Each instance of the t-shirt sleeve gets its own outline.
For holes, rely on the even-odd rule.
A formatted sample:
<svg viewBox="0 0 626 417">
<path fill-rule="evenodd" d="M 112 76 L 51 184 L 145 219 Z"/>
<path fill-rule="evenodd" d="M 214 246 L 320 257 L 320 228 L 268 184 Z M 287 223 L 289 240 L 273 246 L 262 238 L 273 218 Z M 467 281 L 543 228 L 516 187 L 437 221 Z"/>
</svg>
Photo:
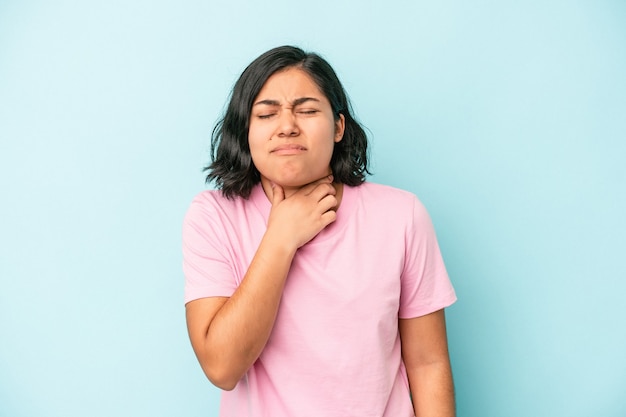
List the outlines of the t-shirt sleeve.
<svg viewBox="0 0 626 417">
<path fill-rule="evenodd" d="M 399 318 L 410 318 L 419 317 L 449 306 L 456 301 L 456 295 L 446 270 L 437 240 L 434 228 L 427 210 L 419 200 L 415 197 L 413 207 L 413 215 L 412 222 L 407 229 L 405 262 L 401 282 L 401 290 L 399 314 Z"/>
<path fill-rule="evenodd" d="M 185 279 L 184 298 L 185 303 L 196 299 L 210 297 L 230 297 L 236 289 L 232 264 L 227 250 L 226 237 L 217 203 L 205 194 L 201 194 L 193 200 L 183 221 L 182 237 L 183 270 Z"/>
</svg>

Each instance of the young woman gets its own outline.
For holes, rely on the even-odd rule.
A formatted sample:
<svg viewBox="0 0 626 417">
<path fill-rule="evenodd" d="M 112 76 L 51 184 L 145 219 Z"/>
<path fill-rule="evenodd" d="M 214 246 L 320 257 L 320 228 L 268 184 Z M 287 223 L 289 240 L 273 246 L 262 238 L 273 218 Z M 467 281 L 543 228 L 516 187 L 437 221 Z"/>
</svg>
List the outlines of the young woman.
<svg viewBox="0 0 626 417">
<path fill-rule="evenodd" d="M 268 51 L 252 62 L 235 84 L 226 113 L 213 131 L 212 158 L 207 180 L 216 184 L 218 190 L 202 192 L 194 199 L 184 221 L 183 240 L 186 315 L 190 340 L 202 368 L 212 383 L 222 389 L 221 417 L 263 416 L 279 417 L 326 416 L 454 416 L 454 397 L 443 309 L 457 300 L 443 262 L 429 216 L 416 197 L 405 191 L 364 181 L 368 170 L 366 134 L 352 115 L 346 93 L 331 66 L 318 55 L 285 45 Z"/>
</svg>

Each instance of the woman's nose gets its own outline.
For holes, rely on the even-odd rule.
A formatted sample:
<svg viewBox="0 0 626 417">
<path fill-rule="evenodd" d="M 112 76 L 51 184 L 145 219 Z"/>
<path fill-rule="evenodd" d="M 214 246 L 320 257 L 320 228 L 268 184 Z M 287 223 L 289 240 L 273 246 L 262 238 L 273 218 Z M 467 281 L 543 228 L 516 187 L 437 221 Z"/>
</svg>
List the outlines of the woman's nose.
<svg viewBox="0 0 626 417">
<path fill-rule="evenodd" d="M 279 136 L 296 136 L 299 134 L 299 130 L 296 119 L 295 114 L 291 111 L 283 111 L 280 117 Z"/>
</svg>

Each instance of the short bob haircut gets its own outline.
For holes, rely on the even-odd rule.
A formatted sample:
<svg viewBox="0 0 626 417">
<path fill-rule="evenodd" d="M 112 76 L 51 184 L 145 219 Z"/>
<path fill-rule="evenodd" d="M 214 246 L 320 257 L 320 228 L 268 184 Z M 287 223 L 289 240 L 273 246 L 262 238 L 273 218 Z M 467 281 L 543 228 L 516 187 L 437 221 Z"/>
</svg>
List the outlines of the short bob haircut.
<svg viewBox="0 0 626 417">
<path fill-rule="evenodd" d="M 302 49 L 291 46 L 282 46 L 267 51 L 252 62 L 243 72 L 233 87 L 227 109 L 222 119 L 218 121 L 212 133 L 211 148 L 212 163 L 204 169 L 209 172 L 206 178 L 207 183 L 214 182 L 226 198 L 232 198 L 239 196 L 248 199 L 253 187 L 260 182 L 260 174 L 254 165 L 251 157 L 248 140 L 249 123 L 253 104 L 260 91 L 270 76 L 277 72 L 291 68 L 300 68 L 310 76 L 329 101 L 336 121 L 342 113 L 345 119 L 345 130 L 342 140 L 335 143 L 330 165 L 335 181 L 351 186 L 357 186 L 363 183 L 366 175 L 370 174 L 368 164 L 368 140 L 363 128 L 352 116 L 352 109 L 346 93 L 335 72 L 327 61 L 315 53 L 306 53 Z"/>
</svg>

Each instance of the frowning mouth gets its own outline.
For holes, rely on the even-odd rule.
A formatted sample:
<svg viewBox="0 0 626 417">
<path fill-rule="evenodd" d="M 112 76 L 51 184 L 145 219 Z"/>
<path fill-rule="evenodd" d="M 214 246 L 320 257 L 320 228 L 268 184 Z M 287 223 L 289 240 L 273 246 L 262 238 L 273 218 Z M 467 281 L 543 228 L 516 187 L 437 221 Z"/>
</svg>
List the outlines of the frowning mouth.
<svg viewBox="0 0 626 417">
<path fill-rule="evenodd" d="M 270 153 L 280 155 L 293 155 L 301 153 L 307 151 L 307 148 L 301 145 L 297 144 L 283 144 L 285 145 L 280 145 L 272 149 L 271 149 Z"/>
</svg>

